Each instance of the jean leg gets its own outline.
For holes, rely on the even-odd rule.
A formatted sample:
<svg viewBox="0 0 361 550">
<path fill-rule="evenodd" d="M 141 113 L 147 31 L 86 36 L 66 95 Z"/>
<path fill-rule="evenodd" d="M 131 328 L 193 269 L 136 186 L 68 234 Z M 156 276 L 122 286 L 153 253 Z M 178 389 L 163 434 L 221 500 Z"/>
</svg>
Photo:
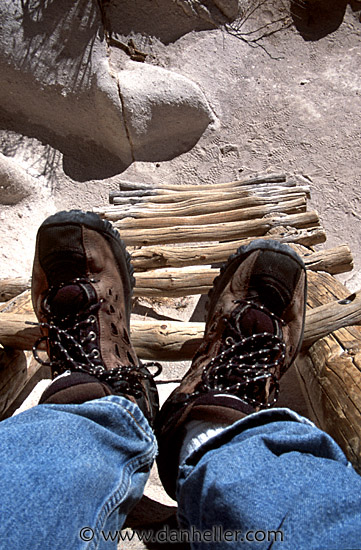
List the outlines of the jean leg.
<svg viewBox="0 0 361 550">
<path fill-rule="evenodd" d="M 156 453 L 156 441 L 147 421 L 138 406 L 123 397 L 110 396 L 77 405 L 40 405 L 0 423 L 0 508 L 1 512 L 0 539 L 7 550 L 29 549 L 36 550 L 53 549 L 83 549 L 116 548 L 116 541 L 105 541 L 102 531 L 107 532 L 121 527 L 128 512 L 140 498 Z"/>
<path fill-rule="evenodd" d="M 254 414 L 237 422 L 210 440 L 187 459 L 180 468 L 177 491 L 180 524 L 192 533 L 192 528 L 200 531 L 213 530 L 213 535 L 220 537 L 226 529 L 234 532 L 227 535 L 229 542 L 216 542 L 213 546 L 219 550 L 234 548 L 278 548 L 283 550 L 350 549 L 361 548 L 361 478 L 353 469 L 336 443 L 326 434 L 317 428 L 309 421 L 286 409 L 275 409 Z M 204 548 L 197 533 L 191 548 Z M 221 526 L 218 532 L 213 526 Z"/>
</svg>

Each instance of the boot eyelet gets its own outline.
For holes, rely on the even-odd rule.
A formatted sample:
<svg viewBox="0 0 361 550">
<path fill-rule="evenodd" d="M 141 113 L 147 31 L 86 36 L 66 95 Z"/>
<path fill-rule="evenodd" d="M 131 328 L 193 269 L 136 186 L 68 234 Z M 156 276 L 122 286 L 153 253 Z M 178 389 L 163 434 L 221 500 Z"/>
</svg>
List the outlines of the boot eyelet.
<svg viewBox="0 0 361 550">
<path fill-rule="evenodd" d="M 97 336 L 96 337 L 96 333 L 94 331 L 90 331 L 88 335 L 89 339 L 89 341 L 95 341 Z"/>
<path fill-rule="evenodd" d="M 88 322 L 93 324 L 94 323 L 96 322 L 96 317 L 94 315 L 90 315 L 87 320 Z"/>
<path fill-rule="evenodd" d="M 95 359 L 96 359 L 100 358 L 100 354 L 99 350 L 95 348 L 96 349 L 93 349 L 89 355 L 89 357 L 91 357 Z"/>
<path fill-rule="evenodd" d="M 93 369 L 93 373 L 95 376 L 103 374 L 104 370 L 105 369 L 101 366 L 98 366 Z"/>
</svg>

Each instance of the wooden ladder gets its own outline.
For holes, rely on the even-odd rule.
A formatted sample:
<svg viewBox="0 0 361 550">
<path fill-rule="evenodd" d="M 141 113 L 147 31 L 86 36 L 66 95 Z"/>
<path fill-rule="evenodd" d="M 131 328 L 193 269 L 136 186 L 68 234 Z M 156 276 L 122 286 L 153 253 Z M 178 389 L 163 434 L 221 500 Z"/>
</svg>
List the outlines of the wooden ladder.
<svg viewBox="0 0 361 550">
<path fill-rule="evenodd" d="M 111 206 L 95 209 L 100 216 L 111 221 L 118 230 L 132 257 L 136 281 L 134 295 L 152 300 L 168 298 L 171 302 L 185 296 L 207 294 L 219 270 L 218 265 L 239 247 L 257 238 L 276 239 L 293 247 L 302 256 L 308 270 L 308 307 L 303 348 L 295 364 L 309 410 L 309 416 L 338 442 L 356 468 L 361 472 L 361 328 L 355 325 L 361 324 L 361 294 L 351 294 L 333 275 L 352 270 L 352 255 L 347 245 L 316 251 L 314 247 L 327 239 L 316 211 L 306 209 L 310 191 L 306 179 L 287 178 L 284 174 L 271 174 L 250 179 L 214 185 L 153 185 L 120 181 L 119 189 L 110 194 Z M 34 360 L 29 350 L 39 335 L 39 327 L 26 324 L 35 320 L 29 293 L 30 281 L 21 279 L 0 280 L 0 345 L 1 376 L 0 381 L 0 415 L 5 418 L 27 396 L 44 372 Z M 204 323 L 149 319 L 131 320 L 131 336 L 139 358 L 143 360 L 182 361 L 191 359 L 203 335 Z"/>
</svg>

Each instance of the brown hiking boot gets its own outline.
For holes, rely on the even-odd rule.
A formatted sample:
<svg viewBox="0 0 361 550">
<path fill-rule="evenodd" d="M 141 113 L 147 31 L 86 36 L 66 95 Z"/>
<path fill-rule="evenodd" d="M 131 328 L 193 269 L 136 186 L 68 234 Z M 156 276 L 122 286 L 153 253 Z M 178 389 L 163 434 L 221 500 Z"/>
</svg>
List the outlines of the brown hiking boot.
<svg viewBox="0 0 361 550">
<path fill-rule="evenodd" d="M 95 213 L 75 211 L 60 212 L 46 219 L 38 231 L 32 278 L 32 297 L 34 309 L 42 328 L 43 336 L 35 345 L 34 356 L 41 362 L 36 350 L 42 340 L 46 340 L 49 362 L 44 363 L 51 366 L 53 378 L 69 370 L 72 376 L 62 376 L 52 383 L 42 396 L 41 403 L 79 403 L 107 395 L 116 394 L 125 396 L 138 404 L 151 423 L 154 419 L 158 406 L 158 394 L 153 378 L 147 368 L 139 364 L 136 354 L 130 340 L 130 321 L 131 297 L 134 284 L 133 270 L 124 243 L 108 221 L 101 220 Z"/>
<path fill-rule="evenodd" d="M 223 267 L 210 292 L 204 339 L 179 387 L 173 392 L 162 407 L 156 423 L 156 431 L 159 443 L 158 467 L 161 480 L 168 494 L 174 498 L 179 454 L 185 432 L 185 424 L 191 420 L 200 419 L 228 425 L 250 413 L 271 406 L 276 402 L 279 391 L 279 380 L 291 364 L 299 351 L 303 336 L 306 296 L 306 271 L 302 260 L 291 248 L 276 241 L 268 240 L 258 240 L 239 248 Z"/>
</svg>

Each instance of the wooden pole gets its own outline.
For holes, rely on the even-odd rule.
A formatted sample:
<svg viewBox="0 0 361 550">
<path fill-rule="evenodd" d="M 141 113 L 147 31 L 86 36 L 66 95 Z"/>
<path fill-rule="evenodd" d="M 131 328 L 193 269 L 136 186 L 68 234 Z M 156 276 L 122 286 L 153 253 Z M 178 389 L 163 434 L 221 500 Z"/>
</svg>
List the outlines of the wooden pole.
<svg viewBox="0 0 361 550">
<path fill-rule="evenodd" d="M 0 418 L 2 418 L 5 412 L 21 391 L 25 384 L 27 379 L 27 358 L 25 352 L 18 349 L 13 349 L 0 349 L 0 370 L 1 374 L 0 381 Z"/>
<path fill-rule="evenodd" d="M 30 351 L 24 351 L 10 348 L 0 349 L 0 369 L 1 373 L 0 382 L 0 420 L 12 414 L 18 400 L 26 398 L 40 378 L 44 376 L 44 367 L 36 362 Z"/>
<path fill-rule="evenodd" d="M 141 271 L 165 267 L 182 267 L 192 265 L 201 265 L 218 263 L 224 261 L 241 246 L 248 244 L 255 238 L 245 238 L 239 240 L 222 243 L 215 243 L 199 245 L 186 245 L 181 247 L 177 247 L 170 245 L 156 246 L 152 246 L 137 248 L 131 251 L 132 261 L 132 265 L 136 271 Z M 284 243 L 297 243 L 306 246 L 310 246 L 322 243 L 326 241 L 326 235 L 323 229 L 319 227 L 314 227 L 303 229 L 288 228 L 281 226 L 276 228 L 275 233 L 273 233 L 262 236 L 263 239 L 276 239 Z"/>
<path fill-rule="evenodd" d="M 309 251 L 306 255 L 302 254 L 303 260 L 308 270 L 315 271 L 323 271 L 333 275 L 351 271 L 353 268 L 353 257 L 350 248 L 346 245 L 340 245 L 340 246 L 329 249 L 313 252 Z"/>
<path fill-rule="evenodd" d="M 0 313 L 28 313 L 33 312 L 33 308 L 32 303 L 31 294 L 29 290 L 30 286 L 30 280 L 27 284 L 28 288 L 23 287 L 14 285 L 14 292 L 17 291 L 15 296 L 5 302 L 0 303 Z M 1 280 L 0 282 L 0 288 L 1 286 Z"/>
<path fill-rule="evenodd" d="M 307 313 L 307 323 L 305 327 L 303 346 L 305 349 L 309 348 L 312 344 L 330 333 L 350 325 L 357 325 L 361 324 L 361 291 L 351 295 L 343 300 L 325 304 L 312 310 Z"/>
<path fill-rule="evenodd" d="M 95 209 L 94 210 L 98 215 L 111 221 L 117 221 L 126 218 L 138 219 L 143 218 L 147 219 L 160 217 L 169 218 L 173 217 L 196 216 L 219 212 L 225 212 L 232 210 L 246 209 L 257 206 L 276 205 L 277 203 L 282 211 L 282 204 L 287 201 L 301 199 L 306 200 L 306 193 L 301 191 L 297 188 L 290 188 L 281 193 L 274 194 L 270 192 L 267 196 L 257 195 L 251 195 L 235 199 L 215 201 L 208 200 L 200 203 L 196 199 L 187 200 L 175 205 L 165 205 L 163 204 L 153 205 L 145 203 L 140 205 L 133 205 L 125 204 L 121 206 L 104 207 Z"/>
<path fill-rule="evenodd" d="M 313 345 L 298 357 L 295 364 L 300 380 L 303 392 L 309 411 L 310 417 L 320 428 L 330 434 L 341 447 L 358 472 L 361 473 L 361 331 L 361 326 L 348 326 L 337 330 L 330 335 L 315 341 Z M 349 296 L 349 291 L 338 281 L 333 277 L 325 273 L 309 273 L 309 283 L 308 304 L 315 309 L 308 313 L 308 318 L 316 318 L 325 312 L 336 329 L 340 324 L 340 317 L 343 307 L 350 309 L 350 323 L 356 323 L 360 312 L 360 293 Z M 309 340 L 310 345 L 317 336 L 323 336 L 319 333 L 320 327 L 319 322 Z M 337 299 L 337 309 L 330 309 L 327 305 L 330 299 Z M 306 341 L 308 336 L 306 330 Z"/>
<path fill-rule="evenodd" d="M 168 269 L 159 269 L 140 273 L 136 273 L 136 285 L 134 291 L 135 296 L 181 296 L 199 294 L 207 294 L 213 284 L 213 280 L 219 273 L 219 269 L 213 268 L 202 268 L 197 267 L 184 269 L 180 268 Z M 303 257 L 307 269 L 314 271 L 320 270 L 332 273 L 339 273 L 352 270 L 353 264 L 350 248 L 345 245 L 333 249 L 311 253 Z"/>
<path fill-rule="evenodd" d="M 286 174 L 267 174 L 269 175 L 259 176 L 242 180 L 236 180 L 231 182 L 212 184 L 203 184 L 199 185 L 189 184 L 176 185 L 167 183 L 159 184 L 144 183 L 125 181 L 119 181 L 119 190 L 146 190 L 150 189 L 159 190 L 170 190 L 174 191 L 185 190 L 196 190 L 200 187 L 207 190 L 214 189 L 226 189 L 230 187 L 235 187 L 243 185 L 270 183 L 281 183 L 286 182 Z"/>
<path fill-rule="evenodd" d="M 134 291 L 134 296 L 156 296 L 160 297 L 164 296 L 177 297 L 199 294 L 207 294 L 212 286 L 214 278 L 219 274 L 219 269 L 203 268 L 189 268 L 185 270 L 181 268 L 173 269 L 158 269 L 154 271 L 149 271 L 136 274 L 136 284 Z"/>
<path fill-rule="evenodd" d="M 210 241 L 215 241 L 239 239 L 246 237 L 263 235 L 275 227 L 282 226 L 300 228 L 314 227 L 319 225 L 319 219 L 316 211 L 310 211 L 301 213 L 282 216 L 276 215 L 271 215 L 265 218 L 236 222 L 230 222 L 206 225 L 182 226 L 178 226 L 163 228 L 155 228 L 150 231 L 144 230 L 121 230 L 121 237 L 127 245 L 143 246 L 145 245 Z"/>
<path fill-rule="evenodd" d="M 176 321 L 167 322 L 159 321 L 149 321 L 135 321 L 131 322 L 131 337 L 136 351 L 139 357 L 145 360 L 172 361 L 180 361 L 192 358 L 199 346 L 202 340 L 204 331 L 204 323 L 195 323 Z"/>
<path fill-rule="evenodd" d="M 196 268 L 188 267 L 188 269 L 181 268 L 165 269 L 160 268 L 155 270 L 143 272 L 139 272 L 135 274 L 136 282 L 134 292 L 134 296 L 180 296 L 196 294 L 206 294 L 212 286 L 214 278 L 218 275 L 219 269 L 204 267 L 205 268 L 198 267 Z M 352 270 L 352 257 L 350 249 L 346 245 L 342 245 L 333 249 L 309 253 L 303 257 L 307 268 L 314 271 L 325 271 L 333 274 L 340 273 Z M 4 283 L 17 295 L 30 287 L 30 281 L 19 279 L 12 280 L 8 278 Z M 4 282 L 0 280 L 0 293 Z M 237 249 L 237 245 L 229 252 L 232 253 Z"/>
<path fill-rule="evenodd" d="M 281 213 L 292 214 L 304 212 L 306 209 L 306 198 L 300 198 L 295 200 L 285 201 L 240 209 L 207 213 L 201 215 L 187 216 L 155 217 L 150 217 L 139 219 L 127 218 L 114 222 L 119 231 L 126 229 L 150 229 L 164 227 L 213 224 L 239 221 L 260 218 L 272 213 Z"/>
<path fill-rule="evenodd" d="M 13 279 L 9 278 L 5 279 L 0 279 L 0 302 L 4 302 L 10 299 L 19 294 L 24 290 L 30 287 L 30 278 L 25 278 L 18 277 Z"/>
<path fill-rule="evenodd" d="M 277 186 L 261 185 L 255 188 L 252 186 L 247 186 L 226 190 L 207 190 L 200 188 L 194 191 L 186 191 L 170 192 L 166 194 L 155 194 L 151 191 L 137 192 L 130 191 L 120 192 L 112 192 L 110 195 L 110 202 L 114 204 L 139 204 L 143 203 L 152 204 L 175 204 L 194 199 L 199 201 L 199 203 L 206 203 L 210 200 L 215 201 L 220 200 L 230 200 L 248 196 L 252 194 L 263 196 L 280 195 L 288 185 L 277 184 Z M 295 193 L 305 192 L 309 195 L 309 186 L 298 186 L 293 188 Z"/>
<path fill-rule="evenodd" d="M 204 329 L 204 323 L 189 323 L 178 321 L 163 321 L 153 320 L 141 321 L 131 320 L 131 336 L 138 354 L 141 359 L 172 361 L 180 361 L 192 358 L 194 351 L 198 345 Z M 350 325 L 361 324 L 361 296 L 359 292 L 349 303 L 330 302 L 325 309 L 324 305 L 311 312 L 307 312 L 303 349 L 307 350 L 317 338 L 321 338 L 334 331 Z M 1 313 L 0 318 L 0 342 L 3 346 L 7 346 L 19 349 L 31 349 L 35 341 L 40 335 L 40 327 L 25 324 L 29 321 L 35 321 L 34 315 L 11 314 Z"/>
</svg>

